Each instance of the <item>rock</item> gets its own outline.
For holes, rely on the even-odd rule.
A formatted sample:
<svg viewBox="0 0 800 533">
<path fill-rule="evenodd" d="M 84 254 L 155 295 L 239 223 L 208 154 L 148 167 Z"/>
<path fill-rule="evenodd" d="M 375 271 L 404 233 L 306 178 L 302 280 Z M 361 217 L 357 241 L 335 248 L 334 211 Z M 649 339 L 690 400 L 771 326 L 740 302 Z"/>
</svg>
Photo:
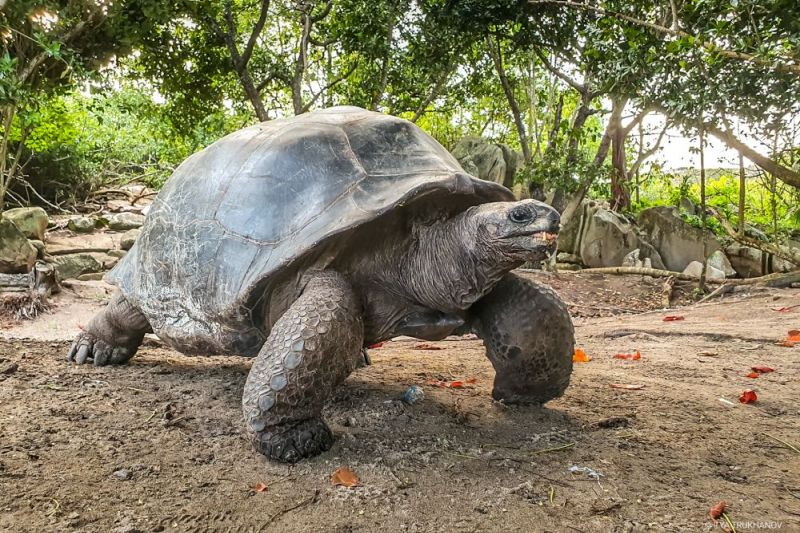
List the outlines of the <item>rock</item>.
<svg viewBox="0 0 800 533">
<path fill-rule="evenodd" d="M 18 370 L 18 363 L 3 363 L 0 367 L 0 375 L 10 375 L 14 373 Z"/>
<path fill-rule="evenodd" d="M 95 228 L 95 222 L 91 219 L 87 217 L 76 217 L 69 220 L 67 225 L 68 229 L 77 233 L 87 233 L 92 232 Z"/>
<path fill-rule="evenodd" d="M 681 273 L 689 275 L 699 278 L 702 273 L 703 269 L 703 264 L 698 261 L 691 261 Z"/>
<path fill-rule="evenodd" d="M 37 252 L 37 258 L 42 259 L 45 257 L 46 251 L 45 243 L 41 240 L 29 239 L 29 243 L 36 248 Z"/>
<path fill-rule="evenodd" d="M 136 240 L 141 232 L 141 229 L 137 228 L 138 229 L 132 229 L 126 232 L 121 236 L 120 241 L 120 246 L 122 250 L 129 250 L 134 244 Z"/>
<path fill-rule="evenodd" d="M 124 257 L 127 253 L 127 251 L 125 250 L 109 250 L 106 254 L 112 257 L 120 258 Z"/>
<path fill-rule="evenodd" d="M 130 480 L 132 476 L 131 472 L 126 469 L 123 468 L 116 470 L 113 472 L 113 476 L 119 480 L 123 481 L 128 480 Z"/>
<path fill-rule="evenodd" d="M 3 217 L 12 221 L 27 238 L 43 241 L 49 220 L 46 212 L 40 207 L 25 207 L 11 209 L 3 212 Z"/>
<path fill-rule="evenodd" d="M 61 279 L 73 279 L 83 274 L 99 272 L 103 271 L 103 264 L 89 253 L 75 253 L 56 257 L 56 267 Z"/>
<path fill-rule="evenodd" d="M 666 267 L 659 252 L 650 244 L 643 239 L 646 238 L 640 235 L 640 257 L 644 264 L 649 262 L 652 268 L 666 270 Z"/>
<path fill-rule="evenodd" d="M 91 281 L 102 280 L 105 274 L 104 272 L 95 272 L 93 273 L 89 273 L 78 275 L 76 279 L 80 281 Z"/>
<path fill-rule="evenodd" d="M 621 265 L 625 256 L 639 247 L 639 238 L 631 224 L 616 213 L 599 206 L 587 220 L 584 233 L 579 246 L 581 262 L 588 267 L 605 267 Z"/>
<path fill-rule="evenodd" d="M 642 267 L 643 263 L 640 257 L 640 249 L 638 248 L 627 254 L 623 259 L 621 266 L 632 267 Z"/>
<path fill-rule="evenodd" d="M 505 144 L 495 144 L 481 137 L 470 136 L 462 138 L 455 146 L 452 153 L 466 171 L 480 178 L 498 183 L 512 189 L 514 185 L 514 176 L 521 164 L 521 156 Z"/>
<path fill-rule="evenodd" d="M 676 208 L 672 207 L 659 206 L 646 209 L 639 215 L 638 221 L 647 241 L 655 247 L 667 269 L 675 271 L 682 271 L 693 261 L 703 262 L 704 258 L 723 248 L 712 232 L 693 227 L 680 217 Z"/>
<path fill-rule="evenodd" d="M 567 253 L 557 253 L 557 262 L 564 263 L 568 263 L 579 264 L 581 263 L 581 259 L 578 255 Z"/>
<path fill-rule="evenodd" d="M 37 250 L 13 222 L 4 217 L 0 217 L 0 273 L 28 273 L 32 269 L 37 257 Z"/>
<path fill-rule="evenodd" d="M 767 273 L 767 268 L 766 259 L 760 250 L 737 243 L 733 243 L 725 248 L 726 256 L 728 257 L 732 267 L 739 276 L 743 278 L 758 277 Z"/>
<path fill-rule="evenodd" d="M 703 270 L 703 264 L 698 261 L 692 261 L 681 273 L 694 276 L 699 278 Z M 725 272 L 717 268 L 710 264 L 706 264 L 706 279 L 726 279 Z"/>
<path fill-rule="evenodd" d="M 712 267 L 724 274 L 724 277 L 736 276 L 736 271 L 732 266 L 725 253 L 721 250 L 717 250 L 710 255 L 707 261 L 707 267 Z"/>
<path fill-rule="evenodd" d="M 706 279 L 713 279 L 722 280 L 726 279 L 725 272 L 707 263 L 706 268 Z"/>
<path fill-rule="evenodd" d="M 108 218 L 108 227 L 112 230 L 129 230 L 139 228 L 143 225 L 145 218 L 143 215 L 129 212 L 124 212 L 122 213 L 115 214 Z"/>
</svg>

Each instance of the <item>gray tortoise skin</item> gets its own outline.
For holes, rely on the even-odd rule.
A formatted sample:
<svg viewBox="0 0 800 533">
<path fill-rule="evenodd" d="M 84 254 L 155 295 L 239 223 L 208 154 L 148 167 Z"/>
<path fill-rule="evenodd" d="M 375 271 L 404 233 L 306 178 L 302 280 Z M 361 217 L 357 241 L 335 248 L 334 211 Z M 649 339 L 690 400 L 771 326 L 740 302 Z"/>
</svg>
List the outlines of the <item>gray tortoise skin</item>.
<svg viewBox="0 0 800 533">
<path fill-rule="evenodd" d="M 189 354 L 239 354 L 255 358 L 243 391 L 243 412 L 247 431 L 256 449 L 274 460 L 294 462 L 329 449 L 335 439 L 320 415 L 326 399 L 363 360 L 363 347 L 401 335 L 436 341 L 454 333 L 474 332 L 484 340 L 487 354 L 496 371 L 493 398 L 509 403 L 541 404 L 562 394 L 570 381 L 574 335 L 568 309 L 552 290 L 510 272 L 524 262 L 541 260 L 554 251 L 560 216 L 550 207 L 534 200 L 516 201 L 506 187 L 469 176 L 440 144 L 406 120 L 352 107 L 339 107 L 248 127 L 226 137 L 188 158 L 175 172 L 154 201 L 137 243 L 106 278 L 120 290 L 78 335 L 67 356 L 77 364 L 124 364 L 134 355 L 145 334 L 152 331 L 173 348 Z"/>
</svg>

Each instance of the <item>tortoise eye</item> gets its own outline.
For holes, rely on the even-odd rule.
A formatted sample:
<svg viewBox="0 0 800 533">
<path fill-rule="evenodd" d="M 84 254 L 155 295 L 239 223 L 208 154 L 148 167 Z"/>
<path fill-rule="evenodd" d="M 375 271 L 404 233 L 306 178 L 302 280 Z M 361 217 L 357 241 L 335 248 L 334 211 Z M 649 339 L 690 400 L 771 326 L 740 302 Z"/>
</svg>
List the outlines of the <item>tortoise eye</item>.
<svg viewBox="0 0 800 533">
<path fill-rule="evenodd" d="M 511 210 L 508 216 L 511 221 L 515 223 L 526 223 L 531 222 L 534 218 L 534 213 L 530 210 L 524 207 L 520 207 Z"/>
</svg>

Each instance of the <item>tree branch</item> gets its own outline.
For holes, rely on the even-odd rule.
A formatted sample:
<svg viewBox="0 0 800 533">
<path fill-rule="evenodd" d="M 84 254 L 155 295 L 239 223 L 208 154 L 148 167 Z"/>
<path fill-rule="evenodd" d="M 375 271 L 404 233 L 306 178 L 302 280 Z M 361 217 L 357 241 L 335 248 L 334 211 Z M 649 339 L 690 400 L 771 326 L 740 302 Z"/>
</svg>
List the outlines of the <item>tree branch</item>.
<svg viewBox="0 0 800 533">
<path fill-rule="evenodd" d="M 553 66 L 542 52 L 538 48 L 534 47 L 533 50 L 535 54 L 540 60 L 547 70 L 564 81 L 582 95 L 589 92 L 587 86 L 579 83 L 562 72 Z"/>
<path fill-rule="evenodd" d="M 317 93 L 316 93 L 308 103 L 304 105 L 301 111 L 303 113 L 307 112 L 319 98 L 322 95 L 327 91 L 332 88 L 336 85 L 345 80 L 355 71 L 358 65 L 358 62 L 355 62 L 345 73 L 339 76 L 326 85 Z"/>
<path fill-rule="evenodd" d="M 252 54 L 258 38 L 263 30 L 270 5 L 270 0 L 262 0 L 260 15 L 252 31 L 245 48 L 241 56 L 241 60 L 246 64 L 248 63 Z"/>
<path fill-rule="evenodd" d="M 604 16 L 620 19 L 661 33 L 683 38 L 689 38 L 695 43 L 709 52 L 718 54 L 727 58 L 750 62 L 760 66 L 782 72 L 794 74 L 800 74 L 800 65 L 782 63 L 774 64 L 769 61 L 751 54 L 720 48 L 714 44 L 692 35 L 682 30 L 670 28 L 659 24 L 649 22 L 627 15 L 618 12 L 607 10 L 602 7 L 565 0 L 528 0 L 528 5 L 558 5 L 597 13 Z"/>
</svg>

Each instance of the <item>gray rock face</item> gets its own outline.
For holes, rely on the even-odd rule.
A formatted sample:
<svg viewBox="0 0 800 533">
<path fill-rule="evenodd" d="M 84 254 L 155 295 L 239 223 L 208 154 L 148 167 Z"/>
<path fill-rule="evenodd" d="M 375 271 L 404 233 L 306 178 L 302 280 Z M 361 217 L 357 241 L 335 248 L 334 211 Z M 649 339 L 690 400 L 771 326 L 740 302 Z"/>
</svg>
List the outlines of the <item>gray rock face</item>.
<svg viewBox="0 0 800 533">
<path fill-rule="evenodd" d="M 725 254 L 722 250 L 717 250 L 709 256 L 707 263 L 707 267 L 715 269 L 723 273 L 724 277 L 731 277 L 736 275 L 736 271 L 731 264 L 731 263 Z"/>
<path fill-rule="evenodd" d="M 109 217 L 108 224 L 109 229 L 122 231 L 123 230 L 129 230 L 139 228 L 143 225 L 145 218 L 143 215 L 127 212 L 115 214 Z"/>
<path fill-rule="evenodd" d="M 598 267 L 617 266 L 621 265 L 626 255 L 639 247 L 639 238 L 631 225 L 617 214 L 609 210 L 599 208 L 591 215 L 586 224 L 586 228 L 580 243 L 580 256 L 583 264 L 589 267 Z"/>
<path fill-rule="evenodd" d="M 760 250 L 737 243 L 733 243 L 726 247 L 725 251 L 733 268 L 739 276 L 744 278 L 757 277 L 765 274 L 767 270 L 767 266 Z"/>
<path fill-rule="evenodd" d="M 727 279 L 724 271 L 715 267 L 710 262 L 706 264 L 706 279 Z M 698 261 L 693 261 L 681 272 L 684 274 L 691 275 L 699 278 L 703 270 L 703 264 Z"/>
<path fill-rule="evenodd" d="M 80 233 L 88 233 L 92 232 L 95 228 L 95 224 L 93 220 L 87 217 L 76 217 L 68 220 L 68 229 L 75 232 Z"/>
<path fill-rule="evenodd" d="M 682 272 L 692 261 L 703 262 L 706 257 L 721 249 L 721 245 L 710 231 L 703 231 L 690 225 L 680 218 L 676 208 L 659 206 L 644 210 L 639 216 L 638 222 L 648 240 L 659 253 L 665 265 L 670 270 Z"/>
<path fill-rule="evenodd" d="M 141 233 L 141 229 L 138 228 L 129 230 L 122 235 L 120 239 L 120 248 L 123 250 L 130 250 Z"/>
<path fill-rule="evenodd" d="M 37 257 L 37 250 L 13 222 L 5 217 L 0 217 L 0 273 L 27 273 L 32 269 Z"/>
<path fill-rule="evenodd" d="M 509 189 L 513 188 L 515 174 L 521 164 L 521 156 L 505 144 L 494 144 L 480 137 L 465 137 L 458 142 L 453 150 L 452 154 L 459 162 L 466 172 L 470 173 L 480 178 L 504 185 Z"/>
<path fill-rule="evenodd" d="M 103 269 L 103 264 L 90 254 L 86 253 L 75 253 L 56 257 L 56 267 L 61 279 L 72 279 L 77 278 L 83 274 L 101 272 Z"/>
<path fill-rule="evenodd" d="M 17 208 L 8 210 L 3 213 L 3 217 L 13 222 L 26 238 L 43 241 L 48 222 L 48 217 L 45 211 L 40 207 L 26 207 L 24 208 Z"/>
</svg>

